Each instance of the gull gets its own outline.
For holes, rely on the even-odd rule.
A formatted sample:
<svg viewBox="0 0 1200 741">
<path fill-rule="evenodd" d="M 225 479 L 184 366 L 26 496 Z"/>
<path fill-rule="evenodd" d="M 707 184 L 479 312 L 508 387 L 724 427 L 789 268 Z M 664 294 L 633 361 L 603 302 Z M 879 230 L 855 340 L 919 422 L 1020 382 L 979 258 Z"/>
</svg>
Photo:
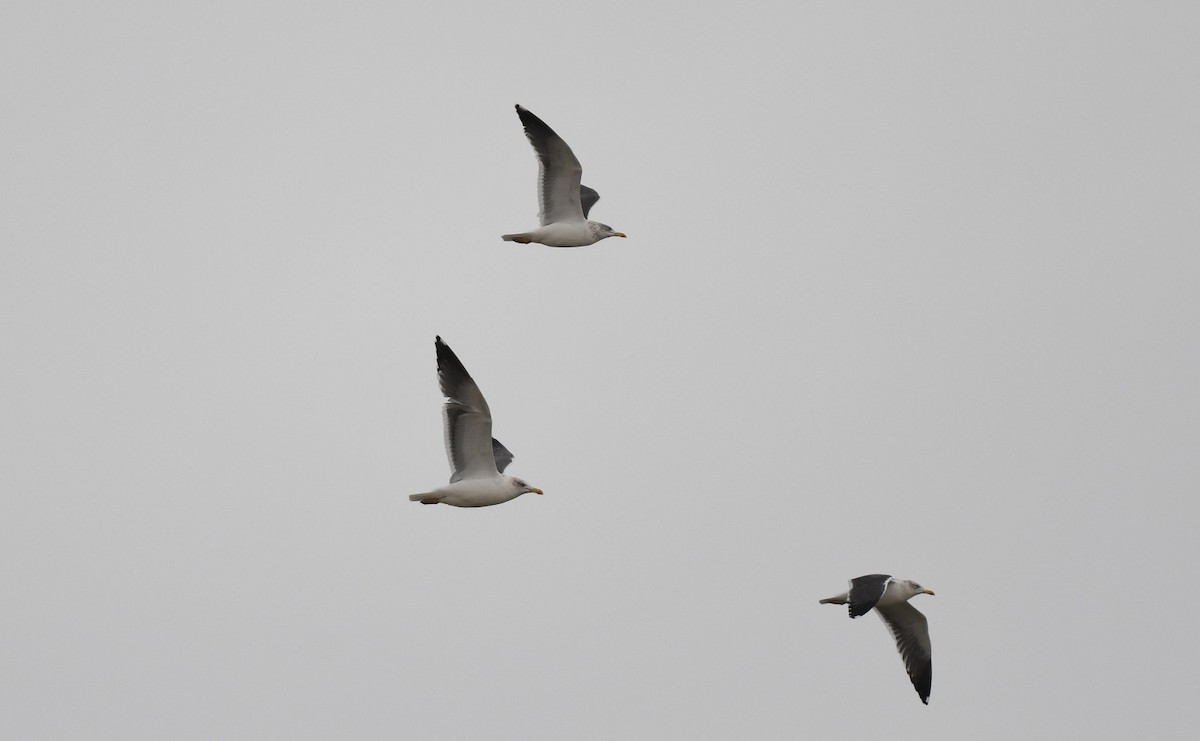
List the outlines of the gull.
<svg viewBox="0 0 1200 741">
<path fill-rule="evenodd" d="M 935 594 L 914 581 L 893 579 L 890 575 L 874 574 L 851 579 L 848 593 L 820 600 L 821 604 L 849 604 L 849 616 L 855 619 L 874 608 L 893 636 L 911 681 L 923 703 L 928 704 L 932 679 L 931 646 L 927 621 L 924 615 L 909 604 L 908 600 L 919 594 Z"/>
<path fill-rule="evenodd" d="M 502 474 L 514 457 L 500 442 L 491 437 L 492 420 L 489 408 L 477 385 L 453 351 L 438 336 L 435 340 L 439 385 L 446 399 L 443 408 L 445 446 L 452 474 L 448 485 L 426 492 L 410 495 L 409 500 L 429 504 L 445 504 L 458 507 L 481 507 L 504 503 L 525 493 L 543 494 L 542 490 L 528 485 L 524 480 Z"/>
<path fill-rule="evenodd" d="M 523 243 L 537 242 L 551 247 L 576 247 L 590 245 L 608 237 L 627 237 L 604 224 L 587 220 L 590 209 L 600 198 L 595 190 L 581 184 L 581 165 L 566 142 L 538 117 L 518 103 L 515 108 L 539 160 L 539 182 L 538 187 L 540 228 L 528 232 L 502 235 L 502 240 Z"/>
</svg>

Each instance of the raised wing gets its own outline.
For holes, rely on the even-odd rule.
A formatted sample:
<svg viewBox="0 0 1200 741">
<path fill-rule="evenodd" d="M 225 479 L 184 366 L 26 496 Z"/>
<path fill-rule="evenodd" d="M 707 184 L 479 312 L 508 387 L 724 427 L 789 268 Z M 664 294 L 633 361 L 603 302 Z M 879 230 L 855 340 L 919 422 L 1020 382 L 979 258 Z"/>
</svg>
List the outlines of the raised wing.
<svg viewBox="0 0 1200 741">
<path fill-rule="evenodd" d="M 493 455 L 496 467 L 499 473 L 503 473 L 506 467 L 513 461 L 514 457 L 512 453 L 496 439 L 492 437 L 492 447 Z"/>
<path fill-rule="evenodd" d="M 580 198 L 583 216 L 586 220 L 591 209 L 600 198 L 598 192 L 588 186 L 580 185 Z"/>
<path fill-rule="evenodd" d="M 443 409 L 445 446 L 452 474 L 450 479 L 451 483 L 464 479 L 494 476 L 498 473 L 491 442 L 491 416 L 487 403 L 477 386 L 453 351 L 437 336 L 435 343 L 440 388 L 446 399 Z"/>
<path fill-rule="evenodd" d="M 567 144 L 542 120 L 520 105 L 516 105 L 516 110 L 539 161 L 539 180 L 538 191 L 540 208 L 539 217 L 542 226 L 557 222 L 583 221 L 585 217 L 580 198 L 581 165 Z"/>
<path fill-rule="evenodd" d="M 892 634 L 911 681 L 923 703 L 927 704 L 931 689 L 932 675 L 931 646 L 926 617 L 907 602 L 901 602 L 880 607 L 876 610 Z"/>
<path fill-rule="evenodd" d="M 875 606 L 884 593 L 892 577 L 889 575 L 875 574 L 855 578 L 850 581 L 851 587 L 849 594 L 849 614 L 852 619 L 867 613 Z"/>
</svg>

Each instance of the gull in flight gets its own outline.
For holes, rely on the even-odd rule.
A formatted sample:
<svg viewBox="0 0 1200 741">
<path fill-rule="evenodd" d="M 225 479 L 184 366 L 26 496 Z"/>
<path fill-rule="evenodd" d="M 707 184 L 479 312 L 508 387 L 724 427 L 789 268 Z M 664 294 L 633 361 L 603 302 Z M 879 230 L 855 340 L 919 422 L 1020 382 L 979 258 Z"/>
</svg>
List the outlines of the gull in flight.
<svg viewBox="0 0 1200 741">
<path fill-rule="evenodd" d="M 448 485 L 426 492 L 410 495 L 409 500 L 429 504 L 445 504 L 458 507 L 481 507 L 504 503 L 525 493 L 543 494 L 542 490 L 528 485 L 524 480 L 502 474 L 514 457 L 500 442 L 491 437 L 492 420 L 489 408 L 477 385 L 450 347 L 437 336 L 435 343 L 440 388 L 446 399 L 443 409 L 445 445 L 452 474 Z"/>
<path fill-rule="evenodd" d="M 935 594 L 914 581 L 893 579 L 890 575 L 874 574 L 851 579 L 849 592 L 821 600 L 821 604 L 849 604 L 849 614 L 852 619 L 862 615 L 874 608 L 893 636 L 911 681 L 923 703 L 928 704 L 932 678 L 931 647 L 927 621 L 924 615 L 909 604 L 908 600 L 919 594 Z"/>
<path fill-rule="evenodd" d="M 554 247 L 576 247 L 590 245 L 608 237 L 627 237 L 624 233 L 616 231 L 604 224 L 586 219 L 590 210 L 600 197 L 595 190 L 581 184 L 581 165 L 566 142 L 538 117 L 518 104 L 515 108 L 539 160 L 539 179 L 538 186 L 540 227 L 528 232 L 502 235 L 502 240 L 526 243 L 535 242 Z"/>
</svg>

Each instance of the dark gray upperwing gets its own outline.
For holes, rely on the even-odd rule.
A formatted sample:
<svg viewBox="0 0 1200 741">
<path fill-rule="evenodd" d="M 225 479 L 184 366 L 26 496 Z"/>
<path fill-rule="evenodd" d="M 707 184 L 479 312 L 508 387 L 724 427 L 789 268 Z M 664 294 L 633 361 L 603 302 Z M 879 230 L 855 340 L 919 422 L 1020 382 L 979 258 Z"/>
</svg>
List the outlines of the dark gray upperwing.
<svg viewBox="0 0 1200 741">
<path fill-rule="evenodd" d="M 499 473 L 503 473 L 506 467 L 513 461 L 514 457 L 512 453 L 496 439 L 492 438 L 493 455 L 495 460 L 496 467 Z"/>
<path fill-rule="evenodd" d="M 883 595 L 892 577 L 890 575 L 875 574 L 858 577 L 850 581 L 851 587 L 849 594 L 849 614 L 852 619 L 869 612 L 876 604 Z"/>
<path fill-rule="evenodd" d="M 600 197 L 597 191 L 587 186 L 581 184 L 580 189 L 580 199 L 584 218 L 587 219 L 591 208 L 593 207 Z"/>
</svg>

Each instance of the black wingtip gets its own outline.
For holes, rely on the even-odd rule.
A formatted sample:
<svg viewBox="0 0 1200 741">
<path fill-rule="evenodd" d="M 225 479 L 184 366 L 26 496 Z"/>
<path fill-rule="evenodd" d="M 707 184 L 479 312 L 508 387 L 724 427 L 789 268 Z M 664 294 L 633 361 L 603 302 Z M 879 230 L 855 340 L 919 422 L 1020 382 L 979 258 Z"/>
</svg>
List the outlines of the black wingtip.
<svg viewBox="0 0 1200 741">
<path fill-rule="evenodd" d="M 931 694 L 932 680 L 932 665 L 926 667 L 918 676 L 910 678 L 919 697 L 924 705 L 928 705 Z"/>
<path fill-rule="evenodd" d="M 446 389 L 455 387 L 465 380 L 470 379 L 470 375 L 454 351 L 438 336 L 435 343 L 435 352 L 439 377 L 442 381 L 443 390 L 447 396 L 451 395 Z"/>
<path fill-rule="evenodd" d="M 873 603 L 864 610 L 862 605 L 857 605 L 852 604 L 848 605 L 848 614 L 851 619 L 855 619 L 868 613 L 876 606 Z"/>
<path fill-rule="evenodd" d="M 444 342 L 440 336 L 435 336 L 435 349 L 438 360 L 439 368 L 449 360 L 452 365 L 461 366 L 461 363 L 452 349 Z"/>
<path fill-rule="evenodd" d="M 553 130 L 543 121 L 537 115 L 532 113 L 529 109 L 517 104 L 515 108 L 519 118 L 528 133 L 530 128 L 539 129 L 543 129 L 550 134 L 554 134 Z"/>
</svg>

